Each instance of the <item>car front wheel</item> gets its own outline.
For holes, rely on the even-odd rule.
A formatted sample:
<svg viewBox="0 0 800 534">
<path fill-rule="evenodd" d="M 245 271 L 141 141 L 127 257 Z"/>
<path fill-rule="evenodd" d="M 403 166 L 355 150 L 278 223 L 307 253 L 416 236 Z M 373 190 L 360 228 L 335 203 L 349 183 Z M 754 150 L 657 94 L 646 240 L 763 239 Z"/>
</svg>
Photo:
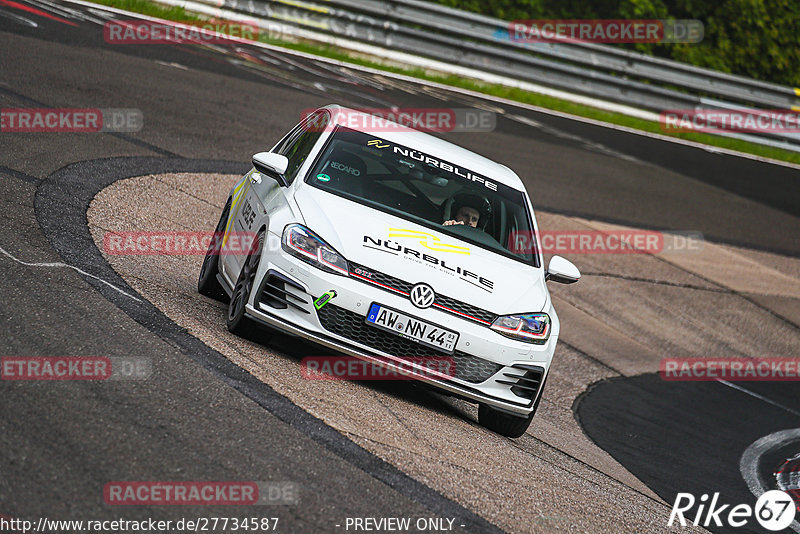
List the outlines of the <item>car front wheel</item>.
<svg viewBox="0 0 800 534">
<path fill-rule="evenodd" d="M 227 327 L 230 332 L 246 336 L 250 333 L 251 326 L 250 322 L 245 316 L 245 307 L 250 298 L 255 281 L 256 274 L 261 257 L 262 245 L 265 235 L 264 231 L 261 231 L 253 242 L 249 253 L 241 269 L 232 293 L 227 315 Z"/>
<path fill-rule="evenodd" d="M 543 394 L 545 382 L 543 382 L 532 411 L 528 416 L 524 417 L 516 416 L 499 411 L 483 404 L 479 404 L 479 412 L 478 416 L 479 424 L 490 430 L 507 437 L 514 438 L 522 436 L 528 428 L 533 418 L 536 413 Z"/>
<path fill-rule="evenodd" d="M 479 423 L 486 428 L 504 436 L 512 438 L 516 438 L 522 436 L 528 428 L 533 418 L 533 413 L 527 417 L 519 417 L 502 412 L 482 404 L 479 407 Z"/>
</svg>

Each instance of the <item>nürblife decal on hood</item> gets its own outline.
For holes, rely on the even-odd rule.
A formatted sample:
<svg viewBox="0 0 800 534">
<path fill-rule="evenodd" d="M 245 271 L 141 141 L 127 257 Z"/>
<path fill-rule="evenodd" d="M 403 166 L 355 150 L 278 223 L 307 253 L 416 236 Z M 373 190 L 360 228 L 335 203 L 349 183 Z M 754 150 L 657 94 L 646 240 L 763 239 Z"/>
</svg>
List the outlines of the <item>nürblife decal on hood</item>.
<svg viewBox="0 0 800 534">
<path fill-rule="evenodd" d="M 481 274 L 475 272 L 451 259 L 444 259 L 428 253 L 405 246 L 395 241 L 364 235 L 363 237 L 362 246 L 389 252 L 399 255 L 405 259 L 434 268 L 451 276 L 455 276 L 464 281 L 480 288 L 488 292 L 492 292 L 494 288 L 494 282 Z"/>
<path fill-rule="evenodd" d="M 433 251 L 446 252 L 469 255 L 471 250 L 467 247 L 443 243 L 441 239 L 433 234 L 409 229 L 390 228 L 388 237 L 404 237 L 418 239 L 420 245 Z"/>
</svg>

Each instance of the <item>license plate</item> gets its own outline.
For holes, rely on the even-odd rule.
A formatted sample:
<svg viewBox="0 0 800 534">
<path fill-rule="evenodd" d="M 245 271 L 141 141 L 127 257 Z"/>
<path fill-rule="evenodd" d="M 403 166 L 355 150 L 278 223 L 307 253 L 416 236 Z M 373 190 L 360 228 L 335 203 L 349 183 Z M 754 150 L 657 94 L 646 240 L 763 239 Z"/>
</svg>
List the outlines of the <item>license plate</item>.
<svg viewBox="0 0 800 534">
<path fill-rule="evenodd" d="M 374 303 L 370 306 L 366 321 L 370 325 L 391 332 L 402 337 L 411 339 L 421 344 L 449 353 L 453 353 L 458 337 L 457 333 L 407 315 L 379 304 Z"/>
</svg>

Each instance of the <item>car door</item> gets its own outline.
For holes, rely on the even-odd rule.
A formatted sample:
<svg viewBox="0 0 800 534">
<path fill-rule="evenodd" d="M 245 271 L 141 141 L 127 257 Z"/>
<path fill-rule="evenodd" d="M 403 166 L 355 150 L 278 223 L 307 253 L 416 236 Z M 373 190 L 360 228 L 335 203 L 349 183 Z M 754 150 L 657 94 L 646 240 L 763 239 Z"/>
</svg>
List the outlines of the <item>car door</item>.
<svg viewBox="0 0 800 534">
<path fill-rule="evenodd" d="M 227 227 L 220 258 L 220 267 L 226 278 L 233 284 L 237 279 L 240 268 L 248 254 L 250 246 L 259 228 L 266 211 L 263 203 L 259 197 L 259 190 L 262 183 L 266 180 L 271 180 L 252 169 L 244 178 L 233 194 Z"/>
</svg>

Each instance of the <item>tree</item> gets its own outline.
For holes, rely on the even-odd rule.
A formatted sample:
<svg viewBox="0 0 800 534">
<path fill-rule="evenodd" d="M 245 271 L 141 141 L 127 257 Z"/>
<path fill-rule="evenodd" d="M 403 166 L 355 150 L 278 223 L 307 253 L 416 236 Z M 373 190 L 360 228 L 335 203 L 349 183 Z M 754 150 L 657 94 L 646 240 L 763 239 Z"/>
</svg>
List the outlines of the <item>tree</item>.
<svg viewBox="0 0 800 534">
<path fill-rule="evenodd" d="M 704 40 L 699 43 L 651 44 L 617 45 L 699 66 L 778 83 L 800 86 L 800 2 L 795 0 L 577 0 L 497 0 L 437 0 L 443 4 L 507 20 L 528 19 L 700 19 L 705 25 Z"/>
</svg>

